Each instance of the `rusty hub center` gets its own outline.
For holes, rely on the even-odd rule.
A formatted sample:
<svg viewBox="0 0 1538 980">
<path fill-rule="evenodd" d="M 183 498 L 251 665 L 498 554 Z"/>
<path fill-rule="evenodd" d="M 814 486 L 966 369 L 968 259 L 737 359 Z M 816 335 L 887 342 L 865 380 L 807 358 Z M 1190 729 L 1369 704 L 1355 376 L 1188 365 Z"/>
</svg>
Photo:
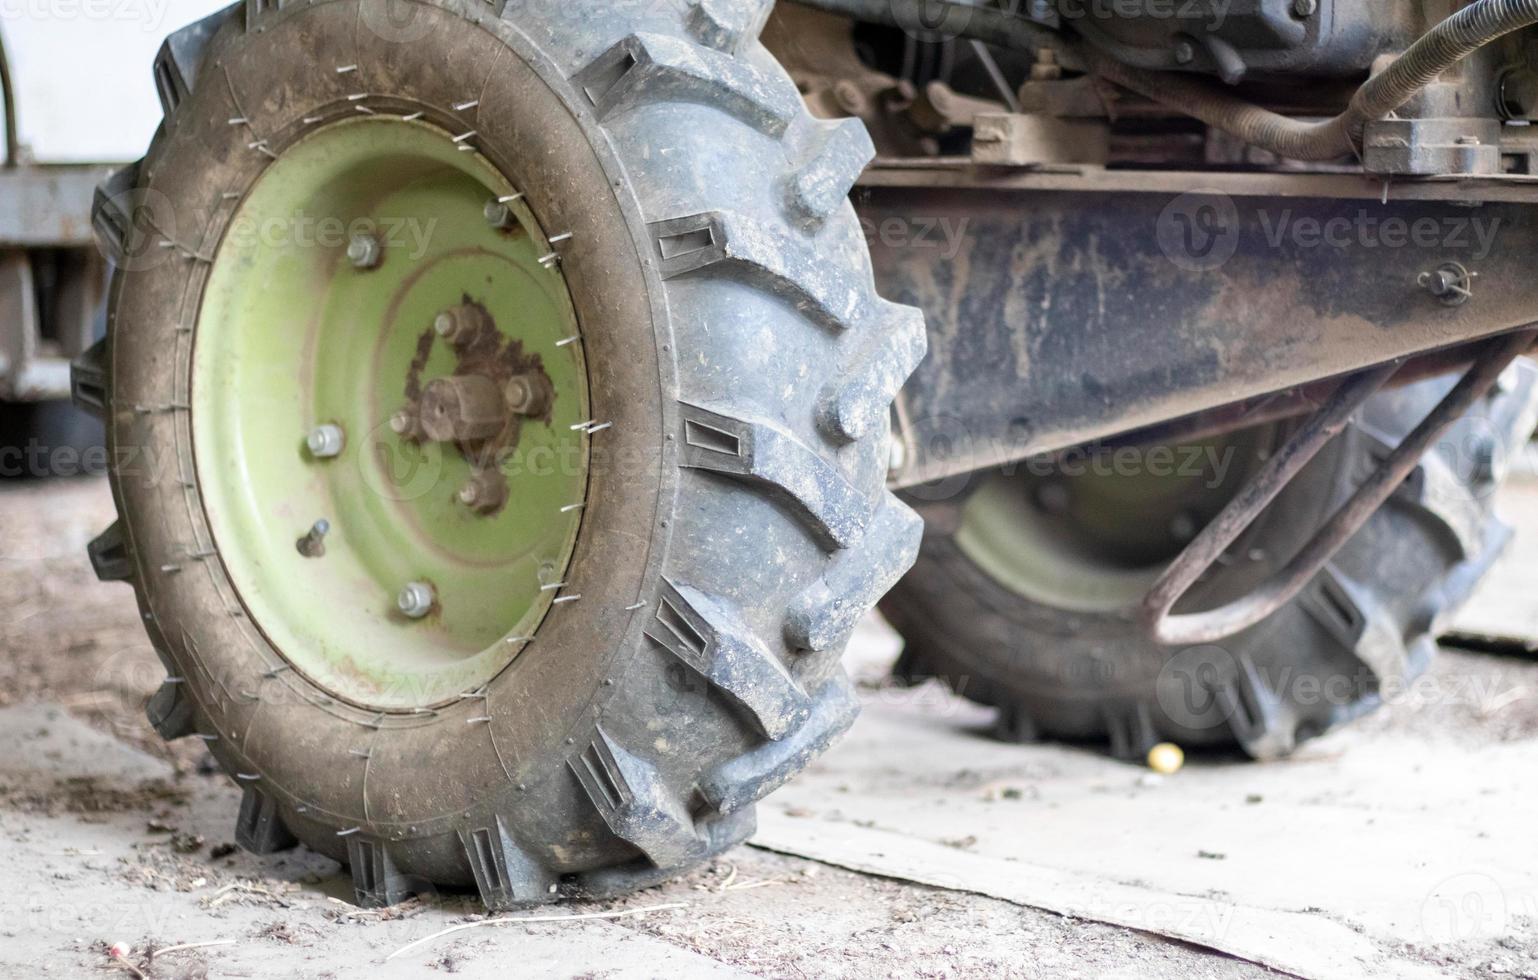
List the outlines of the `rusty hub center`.
<svg viewBox="0 0 1538 980">
<path fill-rule="evenodd" d="M 517 448 L 524 420 L 548 421 L 555 397 L 554 385 L 537 355 L 525 356 L 522 341 L 505 337 L 485 307 L 467 298 L 462 304 L 442 312 L 419 340 L 419 355 L 412 363 L 406 386 L 407 405 L 397 417 L 396 427 L 403 437 L 415 441 L 453 444 L 472 469 L 472 477 L 460 491 L 459 500 L 484 517 L 500 513 L 507 503 L 510 488 L 501 466 L 510 453 Z M 421 375 L 435 342 L 446 342 L 458 362 L 454 373 L 422 384 Z"/>
</svg>

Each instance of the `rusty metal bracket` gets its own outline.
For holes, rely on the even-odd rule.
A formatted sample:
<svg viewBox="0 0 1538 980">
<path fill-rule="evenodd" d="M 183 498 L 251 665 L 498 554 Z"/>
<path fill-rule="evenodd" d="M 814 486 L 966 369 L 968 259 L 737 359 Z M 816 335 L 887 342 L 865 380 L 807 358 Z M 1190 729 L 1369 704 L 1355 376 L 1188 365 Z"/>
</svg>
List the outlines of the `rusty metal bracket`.
<svg viewBox="0 0 1538 980">
<path fill-rule="evenodd" d="M 1213 610 L 1174 615 L 1173 608 L 1304 467 L 1344 429 L 1353 413 L 1396 372 L 1397 362 L 1363 372 L 1345 380 L 1324 406 L 1306 422 L 1165 571 L 1141 603 L 1140 615 L 1154 641 L 1170 646 L 1216 642 L 1257 624 L 1292 600 L 1377 511 L 1413 471 L 1423 456 L 1498 380 L 1507 367 L 1534 344 L 1538 329 L 1530 327 L 1490 341 L 1479 358 L 1449 394 L 1387 458 L 1287 565 L 1246 596 Z"/>
</svg>

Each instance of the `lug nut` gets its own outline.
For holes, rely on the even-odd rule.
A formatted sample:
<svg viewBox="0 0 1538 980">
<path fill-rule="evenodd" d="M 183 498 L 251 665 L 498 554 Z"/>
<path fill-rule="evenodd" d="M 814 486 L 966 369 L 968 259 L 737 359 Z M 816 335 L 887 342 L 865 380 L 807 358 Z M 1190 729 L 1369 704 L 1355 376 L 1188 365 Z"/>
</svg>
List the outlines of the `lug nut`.
<svg viewBox="0 0 1538 980">
<path fill-rule="evenodd" d="M 365 270 L 377 268 L 382 262 L 383 256 L 383 247 L 378 237 L 371 234 L 354 235 L 350 242 L 347 251 L 348 258 L 356 268 Z"/>
<path fill-rule="evenodd" d="M 436 602 L 436 595 L 433 586 L 424 582 L 411 582 L 403 588 L 397 597 L 397 608 L 405 616 L 414 620 L 425 618 L 432 610 Z"/>
<path fill-rule="evenodd" d="M 494 199 L 487 202 L 484 209 L 484 215 L 486 220 L 491 227 L 498 230 L 508 230 L 515 226 L 517 222 L 510 208 L 504 203 Z"/>
<path fill-rule="evenodd" d="M 316 522 L 306 536 L 297 541 L 297 551 L 306 558 L 316 558 L 323 557 L 325 553 L 324 539 L 331 529 L 329 521 L 322 519 Z"/>
<path fill-rule="evenodd" d="M 451 312 L 445 311 L 437 316 L 434 322 L 434 330 L 440 337 L 451 341 L 458 332 L 459 326 L 457 317 Z"/>
<path fill-rule="evenodd" d="M 307 435 L 306 444 L 312 456 L 318 459 L 334 458 L 340 455 L 345 447 L 345 434 L 342 428 L 332 423 L 316 427 Z"/>
</svg>

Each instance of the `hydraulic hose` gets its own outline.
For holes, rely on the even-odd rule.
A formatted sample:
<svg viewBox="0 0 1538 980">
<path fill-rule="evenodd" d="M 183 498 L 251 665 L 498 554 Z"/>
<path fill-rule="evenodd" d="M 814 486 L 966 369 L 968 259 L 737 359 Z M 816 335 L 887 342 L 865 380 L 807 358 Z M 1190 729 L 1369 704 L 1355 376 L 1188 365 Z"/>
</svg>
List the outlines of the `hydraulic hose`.
<svg viewBox="0 0 1538 980">
<path fill-rule="evenodd" d="M 1538 23 L 1538 0 L 1477 0 L 1431 29 L 1385 69 L 1358 88 L 1345 112 L 1323 122 L 1305 122 L 1267 110 L 1201 79 L 1179 73 L 1151 71 L 1128 66 L 1087 45 L 1070 42 L 1012 14 L 995 9 L 954 4 L 937 29 L 1017 51 L 1032 51 L 1043 46 L 1058 47 L 1065 43 L 1087 69 L 1121 87 L 1197 119 L 1257 147 L 1297 160 L 1329 160 L 1360 151 L 1362 131 L 1368 122 L 1384 118 L 1469 54 L 1512 32 Z M 799 3 L 865 21 L 910 28 L 919 23 L 917 12 L 926 0 L 794 0 Z"/>
</svg>

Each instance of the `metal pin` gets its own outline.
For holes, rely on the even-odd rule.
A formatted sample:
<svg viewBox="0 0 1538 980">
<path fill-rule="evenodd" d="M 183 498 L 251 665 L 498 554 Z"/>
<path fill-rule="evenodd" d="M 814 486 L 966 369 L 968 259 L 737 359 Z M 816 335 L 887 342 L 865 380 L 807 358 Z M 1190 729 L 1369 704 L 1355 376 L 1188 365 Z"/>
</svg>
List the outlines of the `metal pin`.
<svg viewBox="0 0 1538 980">
<path fill-rule="evenodd" d="M 161 566 L 160 571 L 167 574 L 176 574 L 181 572 L 183 568 L 179 565 L 171 564 Z"/>
<path fill-rule="evenodd" d="M 560 509 L 560 513 L 564 514 L 583 509 L 585 507 L 585 503 L 578 503 L 576 504 L 568 505 Z"/>
<path fill-rule="evenodd" d="M 614 423 L 610 422 L 603 423 L 589 426 L 586 430 L 587 434 L 592 435 L 609 429 L 613 427 Z"/>
<path fill-rule="evenodd" d="M 262 778 L 257 774 L 237 774 L 236 777 L 238 780 L 250 782 L 258 781 Z"/>
<path fill-rule="evenodd" d="M 568 232 L 556 236 L 549 239 L 549 243 L 553 245 L 568 241 L 574 237 L 573 233 Z"/>
<path fill-rule="evenodd" d="M 542 586 L 540 591 L 557 591 L 565 587 L 568 583 L 562 582 L 553 584 Z"/>
<path fill-rule="evenodd" d="M 314 125 L 322 121 L 324 117 L 314 116 L 309 117 L 305 117 L 301 120 L 303 125 Z"/>
<path fill-rule="evenodd" d="M 457 149 L 462 152 L 478 152 L 478 149 L 474 145 L 467 143 L 462 143 L 457 146 Z"/>
<path fill-rule="evenodd" d="M 479 717 L 466 720 L 467 725 L 486 724 L 490 724 L 493 718 L 487 717 Z"/>
<path fill-rule="evenodd" d="M 330 521 L 323 519 L 316 521 L 308 533 L 297 542 L 296 546 L 299 553 L 306 558 L 319 558 L 324 556 L 326 552 L 324 540 L 331 530 Z"/>
<path fill-rule="evenodd" d="M 549 269 L 559 262 L 560 256 L 556 253 L 551 253 L 540 258 L 538 261 L 541 265 Z"/>
<path fill-rule="evenodd" d="M 575 602 L 580 600 L 583 597 L 580 594 L 576 595 L 559 597 L 554 600 L 553 604 L 561 604 Z"/>
<path fill-rule="evenodd" d="M 267 679 L 275 679 L 284 673 L 293 669 L 291 665 L 287 664 L 283 664 L 265 672 L 263 676 Z"/>
<path fill-rule="evenodd" d="M 354 64 L 351 65 L 341 66 L 336 69 L 336 74 L 345 74 L 355 72 L 358 70 L 358 65 Z"/>
<path fill-rule="evenodd" d="M 471 100 L 466 102 L 454 105 L 454 111 L 465 111 L 469 109 L 476 108 L 480 104 L 478 100 Z"/>
<path fill-rule="evenodd" d="M 365 93 L 358 93 L 347 95 L 347 101 L 354 102 L 361 101 L 369 97 L 369 93 L 363 92 Z"/>
<path fill-rule="evenodd" d="M 625 607 L 625 611 L 637 611 L 643 609 L 647 606 L 646 602 L 642 601 L 629 606 Z"/>
<path fill-rule="evenodd" d="M 508 645 L 527 644 L 534 641 L 534 637 L 508 637 L 503 642 Z M 484 693 L 478 696 L 485 697 Z"/>
<path fill-rule="evenodd" d="M 199 734 L 195 737 L 206 743 L 211 743 L 219 740 L 219 735 Z"/>
<path fill-rule="evenodd" d="M 566 338 L 557 342 L 556 347 L 564 347 L 580 341 L 581 339 L 580 335 Z"/>
<path fill-rule="evenodd" d="M 414 121 L 422 119 L 425 114 L 423 111 L 418 111 L 402 117 L 402 121 Z"/>
<path fill-rule="evenodd" d="M 362 105 L 358 105 L 353 107 L 358 113 L 363 114 L 371 115 L 375 114 L 374 110 Z"/>
<path fill-rule="evenodd" d="M 242 699 L 248 703 L 255 703 L 260 701 L 260 696 L 253 692 L 243 690 L 238 693 Z"/>
<path fill-rule="evenodd" d="M 240 198 L 242 195 L 238 192 L 225 192 L 220 196 L 224 200 L 234 200 Z"/>
<path fill-rule="evenodd" d="M 584 431 L 596 423 L 592 419 L 584 422 L 578 423 L 570 426 L 570 431 Z"/>
<path fill-rule="evenodd" d="M 498 197 L 498 203 L 506 204 L 518 201 L 524 198 L 524 194 L 520 192 L 515 194 Z"/>
<path fill-rule="evenodd" d="M 244 125 L 249 121 L 243 117 L 236 117 L 228 120 L 228 124 L 231 126 L 237 126 Z"/>
<path fill-rule="evenodd" d="M 174 685 L 178 685 L 186 683 L 185 678 L 179 677 L 167 677 L 164 682 L 165 684 Z"/>
<path fill-rule="evenodd" d="M 360 833 L 362 828 L 360 827 L 356 827 L 337 832 L 336 836 L 341 837 L 348 837 Z"/>
<path fill-rule="evenodd" d="M 363 727 L 369 728 L 373 730 L 382 730 L 385 717 L 384 713 L 379 713 L 372 722 L 368 722 L 362 723 Z"/>
<path fill-rule="evenodd" d="M 367 759 L 371 758 L 371 753 L 366 750 L 350 749 L 350 754 L 356 757 Z"/>
</svg>

